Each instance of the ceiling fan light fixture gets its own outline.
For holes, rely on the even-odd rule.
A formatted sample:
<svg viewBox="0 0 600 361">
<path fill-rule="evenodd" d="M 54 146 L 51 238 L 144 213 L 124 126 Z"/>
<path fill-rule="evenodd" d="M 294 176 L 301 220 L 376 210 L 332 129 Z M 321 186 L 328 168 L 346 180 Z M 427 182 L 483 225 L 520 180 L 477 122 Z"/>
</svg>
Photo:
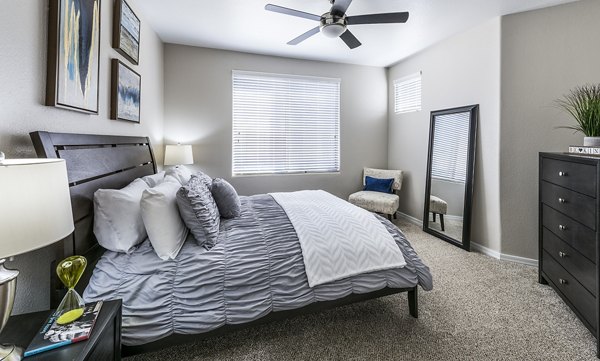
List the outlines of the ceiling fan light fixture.
<svg viewBox="0 0 600 361">
<path fill-rule="evenodd" d="M 329 13 L 327 13 L 323 15 L 322 14 L 320 30 L 322 34 L 330 38 L 336 38 L 340 36 L 347 30 L 347 26 L 346 22 L 345 17 L 334 16 Z"/>
</svg>

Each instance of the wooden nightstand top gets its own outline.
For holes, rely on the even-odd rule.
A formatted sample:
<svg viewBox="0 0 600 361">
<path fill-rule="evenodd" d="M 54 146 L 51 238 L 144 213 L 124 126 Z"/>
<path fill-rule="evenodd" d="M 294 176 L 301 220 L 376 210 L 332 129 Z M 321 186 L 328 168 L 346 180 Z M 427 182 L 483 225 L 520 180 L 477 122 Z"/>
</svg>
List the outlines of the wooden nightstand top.
<svg viewBox="0 0 600 361">
<path fill-rule="evenodd" d="M 121 300 L 105 301 L 92 331 L 90 339 L 28 357 L 24 359 L 33 361 L 68 360 L 82 360 L 87 359 L 93 352 L 95 347 L 102 341 L 101 336 L 106 328 L 114 326 L 114 321 L 117 317 L 119 330 L 120 330 L 121 311 Z M 14 344 L 25 349 L 50 315 L 51 311 L 44 311 L 14 316 L 10 318 L 8 323 L 0 336 L 0 343 Z"/>
</svg>

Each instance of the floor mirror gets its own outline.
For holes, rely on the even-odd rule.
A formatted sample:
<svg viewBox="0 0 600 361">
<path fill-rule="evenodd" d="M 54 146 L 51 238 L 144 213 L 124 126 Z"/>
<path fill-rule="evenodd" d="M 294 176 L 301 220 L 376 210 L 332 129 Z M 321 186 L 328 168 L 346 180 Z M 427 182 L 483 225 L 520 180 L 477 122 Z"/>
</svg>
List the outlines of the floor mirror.
<svg viewBox="0 0 600 361">
<path fill-rule="evenodd" d="M 479 109 L 478 105 L 462 107 L 431 112 L 424 213 L 423 220 L 423 230 L 443 240 L 470 251 L 471 223 L 477 129 Z"/>
</svg>

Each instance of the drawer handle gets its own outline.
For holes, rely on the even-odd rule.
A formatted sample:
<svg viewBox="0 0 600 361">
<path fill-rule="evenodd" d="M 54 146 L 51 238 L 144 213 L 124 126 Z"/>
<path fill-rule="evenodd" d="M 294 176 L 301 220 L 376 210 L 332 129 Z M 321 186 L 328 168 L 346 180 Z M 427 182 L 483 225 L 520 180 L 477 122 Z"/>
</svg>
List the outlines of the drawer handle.
<svg viewBox="0 0 600 361">
<path fill-rule="evenodd" d="M 562 285 L 566 285 L 568 284 L 567 280 L 560 278 L 559 279 L 559 283 Z"/>
<path fill-rule="evenodd" d="M 558 174 L 560 177 L 564 177 L 568 176 L 567 172 L 559 171 Z"/>
<path fill-rule="evenodd" d="M 559 252 L 559 257 L 564 258 L 568 256 L 568 254 L 564 252 L 560 251 Z"/>
<path fill-rule="evenodd" d="M 565 204 L 567 202 L 566 199 L 562 198 L 558 198 L 558 202 L 562 204 Z"/>
<path fill-rule="evenodd" d="M 564 231 L 568 228 L 567 227 L 563 225 L 560 225 L 558 226 L 559 230 Z"/>
</svg>

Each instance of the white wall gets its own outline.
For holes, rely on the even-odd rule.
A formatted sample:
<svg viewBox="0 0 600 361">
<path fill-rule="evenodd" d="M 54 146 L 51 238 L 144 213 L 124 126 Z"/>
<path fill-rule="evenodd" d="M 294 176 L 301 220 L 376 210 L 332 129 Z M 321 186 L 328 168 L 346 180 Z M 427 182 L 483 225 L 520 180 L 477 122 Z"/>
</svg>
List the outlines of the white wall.
<svg viewBox="0 0 600 361">
<path fill-rule="evenodd" d="M 45 95 L 48 1 L 4 1 L 0 17 L 0 148 L 10 158 L 36 157 L 28 133 L 32 131 L 43 130 L 62 132 L 135 135 L 150 135 L 158 159 L 162 161 L 163 119 L 163 46 L 161 41 L 142 19 L 140 65 L 132 67 L 142 75 L 141 124 L 110 120 L 110 58 L 121 57 L 111 48 L 112 22 L 112 0 L 103 0 L 101 13 L 100 111 L 98 115 L 90 115 L 44 106 Z M 50 263 L 53 256 L 52 247 L 16 257 L 15 262 L 9 262 L 7 266 L 19 269 L 17 297 L 15 304 L 15 313 L 47 309 L 49 305 L 50 279 Z M 130 1 L 135 11 L 135 1 Z"/>
<path fill-rule="evenodd" d="M 472 241 L 495 250 L 500 250 L 499 166 L 500 78 L 500 19 L 496 18 L 461 34 L 448 39 L 389 68 L 389 168 L 405 170 L 405 179 L 401 193 L 400 211 L 418 219 L 422 219 L 423 213 L 430 118 L 431 111 L 480 103 L 480 118 L 477 148 Z M 422 70 L 422 111 L 397 115 L 394 111 L 394 80 Z"/>
<path fill-rule="evenodd" d="M 383 167 L 387 166 L 387 81 L 385 68 L 359 66 L 264 56 L 228 51 L 199 48 L 169 44 L 165 46 L 165 143 L 184 143 L 193 144 L 196 165 L 213 177 L 221 177 L 230 180 L 240 194 L 245 195 L 278 191 L 291 191 L 305 189 L 323 189 L 344 198 L 361 187 L 362 167 Z M 232 70 L 239 70 L 341 78 L 341 174 L 237 177 L 231 177 L 232 139 Z"/>
<path fill-rule="evenodd" d="M 447 214 L 449 216 L 463 217 L 464 208 L 465 184 L 466 183 L 449 181 L 440 179 L 432 178 L 431 183 L 431 195 L 436 196 L 446 201 L 448 205 Z"/>
<path fill-rule="evenodd" d="M 502 95 L 501 145 L 502 253 L 538 259 L 538 153 L 542 151 L 566 151 L 569 144 L 582 144 L 582 135 L 568 130 L 554 129 L 559 126 L 572 124 L 572 120 L 555 106 L 554 101 L 578 85 L 600 83 L 600 47 L 597 42 L 600 37 L 600 26 L 597 19 L 600 14 L 600 1 L 588 0 L 545 9 L 507 16 L 502 19 Z"/>
</svg>

